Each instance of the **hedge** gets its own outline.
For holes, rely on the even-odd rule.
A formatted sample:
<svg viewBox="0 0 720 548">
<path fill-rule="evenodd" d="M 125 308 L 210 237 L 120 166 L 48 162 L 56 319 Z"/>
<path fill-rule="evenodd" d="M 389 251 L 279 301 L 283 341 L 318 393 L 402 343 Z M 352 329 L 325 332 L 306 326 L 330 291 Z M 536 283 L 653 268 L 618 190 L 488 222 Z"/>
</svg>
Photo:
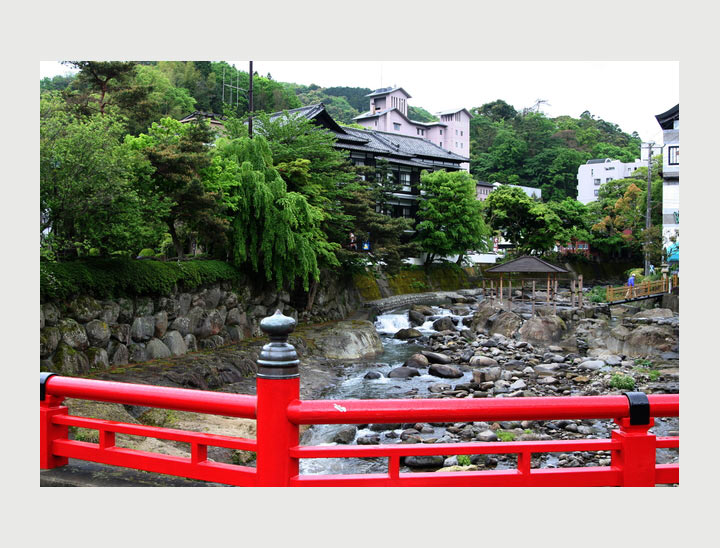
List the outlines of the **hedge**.
<svg viewBox="0 0 720 548">
<path fill-rule="evenodd" d="M 224 281 L 237 282 L 242 278 L 242 273 L 229 263 L 216 260 L 200 260 L 165 262 L 150 260 L 137 260 L 125 258 L 90 258 L 71 262 L 56 263 L 50 262 L 40 262 L 40 280 L 41 300 L 63 300 L 79 294 L 88 294 L 98 298 L 129 297 L 134 296 L 171 294 L 177 287 L 189 290 L 205 285 Z"/>
</svg>

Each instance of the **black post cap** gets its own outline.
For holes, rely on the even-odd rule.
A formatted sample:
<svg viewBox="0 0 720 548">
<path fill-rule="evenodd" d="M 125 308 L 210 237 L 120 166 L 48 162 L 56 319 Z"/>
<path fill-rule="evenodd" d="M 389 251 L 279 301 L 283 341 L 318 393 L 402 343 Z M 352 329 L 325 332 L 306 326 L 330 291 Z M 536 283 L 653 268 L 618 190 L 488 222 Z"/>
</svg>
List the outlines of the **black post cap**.
<svg viewBox="0 0 720 548">
<path fill-rule="evenodd" d="M 271 342 L 264 346 L 257 362 L 259 366 L 257 376 L 261 378 L 286 379 L 299 376 L 299 360 L 294 346 L 287 342 L 288 336 L 294 329 L 297 323 L 294 318 L 283 315 L 278 309 L 274 315 L 264 318 L 260 323 L 261 330 L 269 336 Z"/>
<path fill-rule="evenodd" d="M 44 401 L 46 393 L 46 382 L 50 377 L 55 375 L 55 373 L 47 372 L 40 372 L 40 401 Z"/>
</svg>

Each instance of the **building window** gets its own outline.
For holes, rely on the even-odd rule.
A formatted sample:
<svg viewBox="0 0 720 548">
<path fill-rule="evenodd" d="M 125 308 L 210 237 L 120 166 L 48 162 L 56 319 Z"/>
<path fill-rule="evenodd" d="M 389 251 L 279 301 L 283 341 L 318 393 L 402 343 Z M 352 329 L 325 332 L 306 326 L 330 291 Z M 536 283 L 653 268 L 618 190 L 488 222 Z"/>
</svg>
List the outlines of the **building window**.
<svg viewBox="0 0 720 548">
<path fill-rule="evenodd" d="M 378 123 L 376 119 L 374 122 L 375 127 L 376 126 L 377 126 Z"/>
<path fill-rule="evenodd" d="M 463 148 L 463 144 L 461 141 L 460 146 L 461 150 Z"/>
<path fill-rule="evenodd" d="M 440 129 L 440 135 L 443 135 L 443 131 L 444 130 Z"/>
<path fill-rule="evenodd" d="M 440 141 L 439 146 L 442 147 L 443 145 L 442 141 L 441 143 Z"/>
<path fill-rule="evenodd" d="M 460 134 L 460 136 L 463 136 L 463 132 L 461 129 Z"/>
<path fill-rule="evenodd" d="M 594 180 L 594 184 L 595 186 L 599 186 L 601 183 L 601 179 L 597 178 L 595 179 Z"/>
<path fill-rule="evenodd" d="M 401 124 L 399 123 L 393 123 L 394 130 L 396 131 L 400 131 Z"/>
<path fill-rule="evenodd" d="M 606 179 L 606 182 L 610 182 L 610 181 L 614 180 L 614 179 L 610 177 Z"/>
<path fill-rule="evenodd" d="M 403 192 L 410 192 L 411 190 L 411 183 L 410 179 L 411 179 L 410 173 L 406 172 L 401 172 L 400 175 L 400 180 L 401 188 Z"/>
<path fill-rule="evenodd" d="M 594 195 L 597 196 L 599 195 L 599 189 L 595 189 L 594 191 Z"/>
<path fill-rule="evenodd" d="M 679 146 L 669 146 L 668 149 L 668 165 L 679 165 Z"/>
<path fill-rule="evenodd" d="M 613 166 L 609 167 L 606 167 L 606 169 L 605 167 L 606 171 L 611 170 L 615 170 L 615 167 Z"/>
</svg>

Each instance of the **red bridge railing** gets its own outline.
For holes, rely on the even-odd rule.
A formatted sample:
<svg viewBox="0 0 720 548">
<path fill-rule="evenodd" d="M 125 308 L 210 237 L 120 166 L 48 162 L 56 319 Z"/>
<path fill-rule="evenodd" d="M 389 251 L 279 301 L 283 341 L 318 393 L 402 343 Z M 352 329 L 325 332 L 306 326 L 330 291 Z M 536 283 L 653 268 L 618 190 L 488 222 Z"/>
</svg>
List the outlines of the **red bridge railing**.
<svg viewBox="0 0 720 548">
<path fill-rule="evenodd" d="M 648 432 L 657 417 L 679 416 L 679 395 L 631 393 L 613 396 L 486 399 L 338 400 L 301 401 L 299 395 L 298 361 L 293 347 L 285 342 L 295 322 L 277 313 L 260 324 L 271 339 L 258 360 L 257 396 L 243 395 L 73 378 L 41 373 L 40 439 L 41 470 L 65 466 L 71 458 L 238 486 L 644 486 L 679 483 L 679 464 L 656 464 L 657 448 L 679 448 L 679 437 L 658 437 Z M 442 423 L 465 421 L 547 420 L 557 419 L 613 419 L 618 426 L 609 439 L 433 444 L 387 444 L 371 446 L 300 446 L 299 425 L 419 422 Z M 71 416 L 63 402 L 66 397 L 256 419 L 257 440 Z M 400 473 L 401 458 L 406 456 L 508 454 L 517 455 L 517 468 L 505 470 Z M 300 458 L 373 458 L 388 458 L 387 473 L 307 475 L 299 472 Z M 611 465 L 576 468 L 531 468 L 531 455 L 575 451 L 611 451 Z M 116 447 L 115 434 L 126 434 L 189 443 L 189 458 Z M 207 447 L 221 447 L 256 452 L 256 467 L 213 462 L 207 458 Z M 99 443 L 69 439 L 69 426 L 98 430 Z"/>
</svg>

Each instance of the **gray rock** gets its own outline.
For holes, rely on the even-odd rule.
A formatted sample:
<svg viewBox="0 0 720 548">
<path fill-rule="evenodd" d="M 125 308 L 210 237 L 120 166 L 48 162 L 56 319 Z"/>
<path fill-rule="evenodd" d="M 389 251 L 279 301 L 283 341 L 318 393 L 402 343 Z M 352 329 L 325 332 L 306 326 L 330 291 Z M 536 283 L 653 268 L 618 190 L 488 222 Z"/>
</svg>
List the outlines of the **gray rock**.
<svg viewBox="0 0 720 548">
<path fill-rule="evenodd" d="M 57 326 L 61 318 L 60 312 L 54 304 L 50 303 L 45 303 L 41 305 L 41 309 L 44 317 L 46 326 Z"/>
<path fill-rule="evenodd" d="M 126 345 L 130 344 L 131 340 L 131 326 L 128 324 L 118 324 L 110 327 L 111 334 L 111 339 L 116 340 Z"/>
<path fill-rule="evenodd" d="M 242 311 L 237 308 L 231 308 L 228 312 L 225 322 L 226 325 L 229 326 L 240 325 L 241 321 L 241 317 Z"/>
<path fill-rule="evenodd" d="M 470 358 L 469 365 L 472 367 L 489 367 L 498 366 L 498 362 L 494 359 L 486 356 L 481 356 L 477 355 Z"/>
<path fill-rule="evenodd" d="M 421 375 L 417 369 L 410 367 L 399 367 L 392 370 L 387 374 L 388 378 L 407 378 Z"/>
<path fill-rule="evenodd" d="M 332 439 L 333 442 L 341 444 L 347 444 L 351 443 L 354 439 L 356 435 L 357 431 L 357 427 L 353 425 L 343 425 L 335 434 Z"/>
<path fill-rule="evenodd" d="M 480 432 L 476 437 L 477 441 L 487 442 L 491 442 L 498 441 L 498 437 L 493 430 L 488 429 Z"/>
<path fill-rule="evenodd" d="M 141 343 L 134 343 L 128 346 L 129 357 L 128 360 L 131 363 L 138 363 L 147 361 L 148 359 L 147 353 L 145 348 L 145 344 Z"/>
<path fill-rule="evenodd" d="M 71 317 L 81 323 L 86 323 L 98 317 L 102 311 L 102 308 L 99 302 L 93 298 L 88 296 L 82 296 L 71 301 L 68 307 L 68 311 Z"/>
<path fill-rule="evenodd" d="M 363 378 L 365 379 L 372 380 L 382 378 L 382 374 L 378 372 L 374 371 L 368 371 Z"/>
<path fill-rule="evenodd" d="M 165 334 L 167 330 L 168 326 L 168 315 L 166 311 L 162 310 L 154 314 L 155 321 L 155 325 L 154 336 L 157 338 L 162 338 Z"/>
<path fill-rule="evenodd" d="M 177 316 L 181 315 L 181 311 L 180 303 L 178 299 L 174 297 L 161 297 L 158 301 L 158 311 L 166 312 L 168 321 L 170 322 L 176 318 Z"/>
<path fill-rule="evenodd" d="M 394 338 L 404 340 L 422 337 L 422 333 L 416 329 L 410 328 L 400 329 L 394 336 Z"/>
<path fill-rule="evenodd" d="M 404 465 L 412 468 L 439 468 L 443 466 L 445 458 L 440 455 L 429 455 L 427 456 L 408 456 L 404 458 Z"/>
<path fill-rule="evenodd" d="M 118 321 L 120 310 L 120 306 L 116 302 L 112 301 L 105 301 L 102 306 L 103 307 L 98 319 L 110 325 L 115 325 Z"/>
<path fill-rule="evenodd" d="M 369 435 L 360 437 L 356 440 L 357 445 L 376 445 L 380 444 L 380 435 Z"/>
<path fill-rule="evenodd" d="M 558 372 L 561 368 L 560 364 L 554 363 L 551 364 L 545 363 L 534 366 L 533 370 L 537 375 L 542 376 L 549 376 L 554 374 Z"/>
<path fill-rule="evenodd" d="M 86 375 L 89 371 L 89 362 L 86 356 L 80 351 L 62 342 L 61 342 L 53 356 L 52 361 L 52 368 L 53 372 L 68 376 Z"/>
<path fill-rule="evenodd" d="M 451 318 L 446 316 L 447 317 L 442 317 L 438 319 L 433 322 L 433 327 L 436 331 L 455 330 L 455 325 Z"/>
<path fill-rule="evenodd" d="M 527 386 L 525 382 L 521 379 L 519 379 L 512 384 L 507 388 L 512 391 L 525 389 Z"/>
<path fill-rule="evenodd" d="M 581 369 L 590 370 L 598 370 L 606 365 L 605 361 L 601 360 L 587 360 L 581 363 L 577 366 Z"/>
<path fill-rule="evenodd" d="M 98 319 L 88 322 L 85 326 L 85 328 L 90 345 L 97 347 L 106 347 L 111 337 L 111 331 L 107 323 Z"/>
<path fill-rule="evenodd" d="M 110 363 L 115 366 L 116 365 L 127 365 L 129 362 L 129 350 L 125 344 L 120 343 L 115 346 L 110 356 Z"/>
<path fill-rule="evenodd" d="M 87 357 L 89 362 L 89 366 L 90 370 L 105 370 L 109 368 L 109 360 L 107 351 L 103 348 L 90 347 L 85 353 Z"/>
<path fill-rule="evenodd" d="M 170 330 L 178 331 L 181 335 L 185 336 L 192 332 L 191 327 L 191 321 L 189 317 L 185 316 L 177 316 L 170 325 Z"/>
<path fill-rule="evenodd" d="M 224 345 L 224 339 L 218 335 L 213 335 L 209 337 L 200 340 L 199 344 L 200 348 L 204 350 L 217 348 Z"/>
<path fill-rule="evenodd" d="M 144 316 L 140 317 L 136 317 L 131 327 L 131 339 L 137 342 L 144 342 L 153 338 L 155 330 L 155 318 L 152 316 Z"/>
<path fill-rule="evenodd" d="M 131 299 L 124 298 L 120 298 L 116 301 L 119 307 L 119 312 L 117 321 L 121 323 L 125 323 L 129 324 L 132 323 L 134 316 L 134 304 Z"/>
<path fill-rule="evenodd" d="M 43 329 L 45 326 L 45 319 L 43 311 L 41 305 L 40 310 L 40 329 Z"/>
<path fill-rule="evenodd" d="M 422 368 L 428 367 L 429 361 L 427 357 L 422 354 L 416 353 L 411 356 L 405 361 L 403 365 L 407 367 Z"/>
<path fill-rule="evenodd" d="M 415 326 L 422 325 L 425 321 L 425 316 L 421 312 L 414 310 L 409 310 L 408 315 L 409 320 L 411 325 Z"/>
<path fill-rule="evenodd" d="M 216 310 L 210 310 L 205 314 L 194 332 L 194 333 L 198 338 L 202 339 L 217 335 L 222 329 L 224 325 L 223 319 L 220 313 Z"/>
<path fill-rule="evenodd" d="M 444 364 L 448 364 L 452 363 L 452 358 L 445 354 L 427 351 L 424 350 L 420 352 L 432 363 Z"/>
<path fill-rule="evenodd" d="M 196 337 L 192 334 L 186 334 L 184 337 L 184 341 L 188 350 L 188 352 L 194 352 L 198 350 Z"/>
<path fill-rule="evenodd" d="M 458 378 L 463 376 L 463 373 L 458 369 L 454 367 L 449 365 L 439 364 L 433 364 L 429 366 L 428 374 L 436 376 L 443 378 Z"/>
<path fill-rule="evenodd" d="M 148 342 L 146 346 L 146 350 L 148 359 L 169 358 L 172 354 L 168 347 L 159 339 L 154 338 Z"/>
<path fill-rule="evenodd" d="M 174 331 L 168 331 L 162 339 L 162 341 L 173 356 L 177 356 L 186 354 L 188 350 L 181 333 L 178 331 L 172 330 Z"/>
<path fill-rule="evenodd" d="M 40 358 L 49 358 L 55 351 L 62 338 L 60 330 L 56 327 L 50 326 L 40 330 Z"/>
<path fill-rule="evenodd" d="M 89 343 L 85 329 L 73 319 L 65 318 L 59 322 L 58 327 L 60 331 L 62 341 L 68 346 L 77 350 L 83 350 L 89 347 Z"/>
</svg>

